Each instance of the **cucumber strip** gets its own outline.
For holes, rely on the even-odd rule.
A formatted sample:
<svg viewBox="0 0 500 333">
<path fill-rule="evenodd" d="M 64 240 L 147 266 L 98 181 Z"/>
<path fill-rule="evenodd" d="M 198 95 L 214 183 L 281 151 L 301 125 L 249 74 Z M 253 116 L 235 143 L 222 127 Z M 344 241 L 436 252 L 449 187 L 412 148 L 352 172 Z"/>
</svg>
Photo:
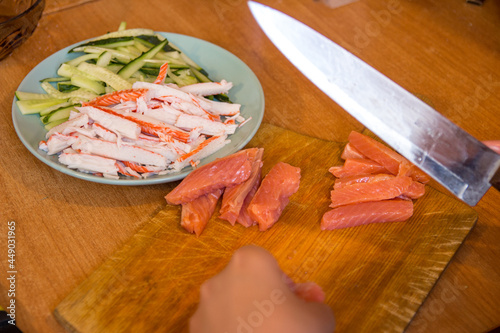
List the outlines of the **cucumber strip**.
<svg viewBox="0 0 500 333">
<path fill-rule="evenodd" d="M 119 26 L 118 30 L 116 31 L 122 31 L 126 30 L 126 25 L 127 25 L 125 21 L 122 21 Z"/>
<path fill-rule="evenodd" d="M 154 31 L 150 29 L 146 29 L 138 28 L 136 29 L 128 29 L 119 31 L 111 32 L 95 38 L 91 40 L 94 41 L 105 39 L 123 37 L 135 37 L 145 35 L 154 35 Z"/>
<path fill-rule="evenodd" d="M 69 118 L 71 111 L 76 111 L 75 107 L 76 106 L 72 105 L 71 106 L 63 107 L 55 110 L 48 114 L 43 117 L 42 122 L 42 123 L 47 124 L 54 121 L 58 120 L 63 119 L 67 120 Z"/>
<path fill-rule="evenodd" d="M 107 51 L 112 53 L 113 57 L 117 59 L 118 61 L 127 63 L 133 59 L 134 58 L 131 54 L 113 49 L 98 47 L 88 46 L 90 47 L 86 47 L 78 48 L 77 52 L 75 48 L 75 52 L 95 53 L 100 54 Z"/>
<path fill-rule="evenodd" d="M 44 126 L 45 130 L 49 131 L 52 128 L 68 120 L 66 119 L 62 119 L 58 120 L 51 122 Z"/>
<path fill-rule="evenodd" d="M 143 67 L 150 68 L 160 68 L 165 62 L 169 62 L 169 67 L 174 68 L 183 68 L 187 69 L 190 67 L 186 64 L 180 63 L 178 62 L 166 60 L 152 59 L 146 59 L 144 64 Z"/>
<path fill-rule="evenodd" d="M 70 106 L 75 104 L 69 100 L 68 102 L 66 102 L 54 105 L 55 106 L 48 107 L 44 109 L 39 112 L 40 116 L 45 116 L 58 109 Z"/>
<path fill-rule="evenodd" d="M 92 92 L 82 88 L 79 89 L 71 92 L 65 93 L 59 91 L 55 88 L 48 82 L 42 82 L 41 85 L 42 89 L 44 89 L 48 94 L 54 98 L 68 98 L 75 97 L 83 99 L 88 101 L 89 100 L 93 99 L 98 96 L 98 95 Z M 84 64 L 86 63 L 81 63 Z"/>
<path fill-rule="evenodd" d="M 213 81 L 209 79 L 208 76 L 205 75 L 201 72 L 195 68 L 192 67 L 190 68 L 193 74 L 197 79 L 198 81 L 203 83 L 207 82 L 211 82 Z"/>
<path fill-rule="evenodd" d="M 189 65 L 194 68 L 198 70 L 202 70 L 201 66 L 200 66 L 190 58 L 176 46 L 174 44 L 170 43 L 170 46 L 178 50 L 182 59 L 183 60 Z"/>
<path fill-rule="evenodd" d="M 183 86 L 197 83 L 199 82 L 195 76 L 192 73 L 190 69 L 181 69 L 174 72 L 172 74 L 176 75 L 179 86 Z"/>
<path fill-rule="evenodd" d="M 105 38 L 107 39 L 93 40 L 79 45 L 67 52 L 69 53 L 78 52 L 78 50 L 82 48 L 83 47 L 96 46 L 106 48 L 114 48 L 121 47 L 129 45 L 133 45 L 134 43 L 133 37 L 129 36 L 123 36 L 125 37 Z"/>
<path fill-rule="evenodd" d="M 147 52 L 151 48 L 155 46 L 153 45 L 144 45 L 147 44 L 145 43 L 150 44 L 138 38 L 134 38 L 134 46 L 143 53 Z"/>
<path fill-rule="evenodd" d="M 74 91 L 78 89 L 79 89 L 79 87 L 71 84 L 71 81 L 63 82 L 61 82 L 57 83 L 57 90 L 64 93 Z"/>
<path fill-rule="evenodd" d="M 147 52 L 138 57 L 123 67 L 118 73 L 118 75 L 125 79 L 129 78 L 131 75 L 137 71 L 143 66 L 146 59 L 150 59 L 160 51 L 169 41 L 165 40 L 164 41 L 152 48 Z"/>
<path fill-rule="evenodd" d="M 110 64 L 107 66 L 104 67 L 106 68 L 112 72 L 116 74 L 122 67 L 123 69 L 123 65 L 119 64 Z"/>
<path fill-rule="evenodd" d="M 168 39 L 158 34 L 154 34 L 156 35 L 142 35 L 137 37 L 137 38 L 142 40 L 151 45 L 153 45 L 149 47 L 151 47 L 155 46 Z M 175 49 L 170 46 L 170 43 L 166 42 L 168 43 L 164 45 L 163 50 L 164 52 L 176 51 Z"/>
<path fill-rule="evenodd" d="M 134 46 L 128 46 L 126 47 L 122 47 L 116 48 L 116 50 L 121 52 L 129 54 L 133 59 L 144 53 L 140 51 Z"/>
<path fill-rule="evenodd" d="M 75 75 L 83 76 L 93 80 L 98 80 L 98 78 L 86 72 L 79 69 L 79 67 L 75 67 L 65 63 L 61 64 L 61 65 L 57 71 L 57 74 L 63 77 L 70 78 Z M 87 64 L 85 62 L 81 62 L 79 66 L 83 64 Z"/>
<path fill-rule="evenodd" d="M 16 102 L 16 106 L 17 105 L 22 114 L 33 114 L 38 113 L 43 110 L 49 107 L 63 103 L 67 102 L 68 99 L 60 98 L 47 98 L 49 99 L 44 98 L 44 99 L 20 100 Z"/>
<path fill-rule="evenodd" d="M 75 75 L 71 77 L 71 84 L 75 86 L 89 90 L 99 95 L 105 93 L 105 89 L 104 85 L 97 81 L 89 79 L 83 76 L 77 75 Z"/>
<path fill-rule="evenodd" d="M 46 78 L 40 81 L 41 82 L 59 82 L 68 81 L 71 79 L 68 77 L 59 76 L 61 77 Z"/>
<path fill-rule="evenodd" d="M 100 67 L 105 67 L 109 65 L 111 61 L 112 57 L 112 53 L 108 51 L 104 51 L 101 55 L 100 54 L 97 60 L 96 65 Z"/>
<path fill-rule="evenodd" d="M 15 93 L 16 98 L 20 101 L 23 100 L 43 99 L 48 99 L 52 98 L 50 96 L 46 94 L 33 93 L 29 92 L 17 91 Z"/>
<path fill-rule="evenodd" d="M 85 54 L 76 58 L 66 62 L 68 64 L 72 66 L 78 66 L 78 64 L 84 61 L 92 60 L 93 59 L 97 59 L 99 56 L 99 54 L 91 53 L 87 54 Z"/>
<path fill-rule="evenodd" d="M 100 67 L 96 65 L 83 62 L 77 67 L 82 71 L 87 73 L 92 76 L 97 78 L 99 81 L 103 81 L 114 89 L 117 90 L 131 89 L 133 85 L 119 75 L 114 73 L 106 68 Z M 126 66 L 118 72 L 119 74 Z"/>
</svg>

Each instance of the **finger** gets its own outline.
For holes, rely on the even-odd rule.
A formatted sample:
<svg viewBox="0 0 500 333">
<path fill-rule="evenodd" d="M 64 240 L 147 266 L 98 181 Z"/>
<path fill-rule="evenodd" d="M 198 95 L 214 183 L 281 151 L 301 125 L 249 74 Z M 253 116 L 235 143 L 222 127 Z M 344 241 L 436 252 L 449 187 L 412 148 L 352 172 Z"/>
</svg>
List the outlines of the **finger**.
<svg viewBox="0 0 500 333">
<path fill-rule="evenodd" d="M 323 303 L 325 300 L 325 294 L 320 286 L 313 282 L 307 282 L 303 283 L 296 284 L 293 290 L 296 295 L 302 299 L 308 302 L 314 302 Z"/>
</svg>

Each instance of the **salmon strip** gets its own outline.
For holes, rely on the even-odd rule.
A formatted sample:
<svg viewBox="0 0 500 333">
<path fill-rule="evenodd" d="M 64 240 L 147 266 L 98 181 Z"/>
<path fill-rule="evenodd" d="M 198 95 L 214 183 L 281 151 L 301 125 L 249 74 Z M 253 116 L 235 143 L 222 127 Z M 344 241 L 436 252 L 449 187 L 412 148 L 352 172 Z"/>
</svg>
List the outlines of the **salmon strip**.
<svg viewBox="0 0 500 333">
<path fill-rule="evenodd" d="M 323 215 L 321 222 L 321 230 L 328 230 L 339 229 L 363 225 L 371 223 L 394 222 L 400 222 L 408 220 L 413 214 L 413 204 L 411 200 L 392 199 L 388 200 L 372 202 L 365 202 L 339 207 L 329 211 Z"/>
<path fill-rule="evenodd" d="M 349 143 L 360 152 L 364 155 L 382 165 L 391 173 L 395 175 L 399 173 L 400 164 L 405 163 L 410 163 L 408 160 L 390 148 L 379 142 L 367 136 L 357 132 L 352 131 L 349 136 Z M 412 171 L 411 175 L 415 180 L 428 178 L 428 176 L 419 169 L 415 167 Z"/>
<path fill-rule="evenodd" d="M 401 163 L 398 171 L 398 175 L 403 176 L 407 176 L 411 177 L 416 181 L 426 184 L 430 181 L 430 177 L 424 173 L 419 170 L 416 166 L 412 164 L 408 161 L 405 161 Z"/>
<path fill-rule="evenodd" d="M 399 176 L 391 179 L 367 183 L 358 183 L 346 186 L 336 190 L 331 191 L 331 203 L 330 207 L 335 208 L 341 206 L 349 205 L 363 202 L 385 200 L 395 198 L 405 193 L 413 183 L 412 178 L 404 176 Z"/>
<path fill-rule="evenodd" d="M 341 178 L 337 178 L 335 181 L 334 186 L 334 190 L 339 189 L 345 186 L 350 185 L 357 183 L 364 183 L 373 182 L 391 179 L 395 177 L 395 175 L 382 173 L 383 174 L 366 174 L 360 175 Z"/>
<path fill-rule="evenodd" d="M 366 156 L 364 155 L 355 148 L 349 143 L 347 143 L 341 155 L 341 158 L 345 160 L 347 159 L 354 158 L 362 159 L 366 159 Z"/>
<path fill-rule="evenodd" d="M 262 170 L 260 169 L 257 177 L 258 181 L 255 182 L 244 200 L 239 214 L 236 220 L 236 222 L 242 225 L 247 228 L 256 224 L 258 223 L 253 219 L 250 216 L 248 212 L 248 207 L 253 199 L 254 196 L 260 186 L 261 182 L 261 174 Z"/>
<path fill-rule="evenodd" d="M 192 201 L 182 204 L 181 222 L 181 226 L 189 232 L 194 233 L 198 236 L 200 236 L 214 212 L 218 201 L 223 192 L 223 189 L 216 189 L 215 191 L 208 193 L 197 198 Z"/>
<path fill-rule="evenodd" d="M 370 174 L 387 173 L 389 172 L 385 167 L 378 163 L 369 159 L 351 158 L 347 158 L 343 166 L 339 168 L 335 167 L 330 168 L 329 170 L 335 177 L 340 178 L 356 176 L 362 174 Z"/>
<path fill-rule="evenodd" d="M 169 204 L 176 205 L 186 203 L 208 193 L 214 192 L 216 190 L 242 183 L 250 177 L 252 163 L 249 160 L 247 152 L 243 150 L 234 154 L 218 159 L 210 163 L 195 169 L 176 187 L 166 195 L 165 199 Z"/>
<path fill-rule="evenodd" d="M 400 197 L 407 199 L 417 199 L 421 197 L 425 194 L 425 184 L 415 181 L 413 181 L 411 185 L 409 187 Z"/>
<path fill-rule="evenodd" d="M 136 101 L 140 97 L 144 95 L 149 89 L 128 89 L 126 90 L 120 90 L 116 91 L 97 97 L 90 101 L 86 103 L 82 103 L 82 106 L 108 106 L 116 104 L 127 101 Z"/>
<path fill-rule="evenodd" d="M 168 62 L 165 62 L 160 68 L 159 73 L 157 77 L 154 82 L 156 84 L 160 84 L 164 83 L 165 79 L 167 75 L 168 67 L 169 67 Z"/>
<path fill-rule="evenodd" d="M 300 168 L 292 166 L 283 162 L 278 162 L 269 172 L 263 180 L 260 186 L 248 207 L 247 211 L 250 217 L 257 222 L 259 226 L 259 230 L 264 231 L 270 228 L 279 218 L 282 212 L 288 203 L 291 195 L 298 191 L 300 180 Z"/>
<path fill-rule="evenodd" d="M 253 148 L 247 150 L 252 166 L 251 174 L 245 182 L 225 189 L 220 210 L 220 214 L 219 218 L 226 220 L 234 225 L 240 213 L 245 199 L 254 186 L 255 183 L 260 183 L 260 179 L 262 164 L 263 149 Z"/>
</svg>

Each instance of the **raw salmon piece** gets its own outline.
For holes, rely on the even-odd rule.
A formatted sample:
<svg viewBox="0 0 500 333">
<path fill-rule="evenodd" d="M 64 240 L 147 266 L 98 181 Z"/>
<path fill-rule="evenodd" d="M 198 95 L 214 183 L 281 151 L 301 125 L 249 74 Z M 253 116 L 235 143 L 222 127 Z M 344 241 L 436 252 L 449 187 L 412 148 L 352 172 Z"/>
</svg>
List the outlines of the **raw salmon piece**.
<svg viewBox="0 0 500 333">
<path fill-rule="evenodd" d="M 392 199 L 388 200 L 372 202 L 367 202 L 344 206 L 333 209 L 324 214 L 321 223 L 321 230 L 329 230 L 345 228 L 357 226 L 371 223 L 384 222 L 400 222 L 408 220 L 413 215 L 413 204 L 411 200 Z"/>
<path fill-rule="evenodd" d="M 404 176 L 399 176 L 391 179 L 367 183 L 358 183 L 346 186 L 336 190 L 331 191 L 331 203 L 330 207 L 335 208 L 341 206 L 371 201 L 387 200 L 395 198 L 401 195 L 407 191 L 413 182 L 412 178 Z"/>
<path fill-rule="evenodd" d="M 246 150 L 243 150 L 234 154 L 216 160 L 210 163 L 195 169 L 175 188 L 165 196 L 167 203 L 175 205 L 182 204 L 193 200 L 200 196 L 214 191 L 220 189 L 241 183 L 249 178 L 251 171 L 251 165 Z"/>
<path fill-rule="evenodd" d="M 410 163 L 409 161 L 395 151 L 381 143 L 369 137 L 357 132 L 352 131 L 349 136 L 349 143 L 364 155 L 382 165 L 391 173 L 398 176 L 400 163 Z M 412 173 L 412 178 L 416 179 L 429 177 L 416 167 L 413 169 L 414 177 Z"/>
<path fill-rule="evenodd" d="M 247 228 L 256 224 L 258 223 L 253 219 L 252 219 L 248 213 L 248 207 L 259 187 L 261 183 L 260 178 L 261 180 L 261 170 L 259 170 L 259 173 L 257 179 L 244 201 L 239 214 L 236 220 L 236 222 L 237 222 Z"/>
<path fill-rule="evenodd" d="M 226 188 L 223 195 L 222 205 L 221 205 L 219 218 L 229 221 L 233 225 L 234 225 L 239 215 L 245 199 L 256 182 L 260 182 L 260 171 L 262 167 L 262 158 L 264 150 L 261 148 L 252 148 L 247 150 L 252 165 L 252 169 L 249 178 L 244 182 L 235 186 Z"/>
<path fill-rule="evenodd" d="M 391 179 L 395 177 L 395 175 L 382 173 L 383 174 L 367 174 L 336 179 L 334 185 L 334 190 L 339 189 L 345 186 L 350 185 L 357 183 L 365 183 Z"/>
<path fill-rule="evenodd" d="M 407 161 L 401 163 L 398 171 L 398 175 L 403 176 L 407 176 L 411 177 L 416 181 L 423 183 L 428 183 L 430 181 L 430 177 L 417 168 L 416 166 Z"/>
<path fill-rule="evenodd" d="M 201 234 L 214 212 L 219 198 L 223 194 L 223 189 L 218 189 L 213 192 L 208 193 L 197 198 L 192 201 L 182 204 L 181 222 L 181 226 L 191 233 L 195 233 L 198 237 Z"/>
<path fill-rule="evenodd" d="M 425 194 L 425 184 L 419 182 L 413 181 L 412 183 L 407 190 L 400 196 L 403 198 L 413 199 L 417 199 L 421 197 Z"/>
<path fill-rule="evenodd" d="M 388 171 L 385 167 L 378 163 L 369 159 L 351 158 L 347 158 L 344 164 L 341 168 L 332 167 L 328 170 L 336 177 L 341 178 L 354 176 L 362 174 L 367 174 L 388 173 Z"/>
<path fill-rule="evenodd" d="M 351 158 L 362 158 L 366 159 L 366 156 L 364 155 L 355 148 L 349 143 L 347 143 L 341 155 L 341 158 L 345 160 Z"/>
<path fill-rule="evenodd" d="M 289 201 L 289 197 L 299 189 L 300 177 L 300 168 L 292 166 L 283 162 L 278 162 L 269 172 L 263 180 L 261 185 L 257 191 L 247 210 L 250 217 L 257 222 L 259 226 L 259 230 L 263 231 L 269 229 L 279 218 Z"/>
</svg>

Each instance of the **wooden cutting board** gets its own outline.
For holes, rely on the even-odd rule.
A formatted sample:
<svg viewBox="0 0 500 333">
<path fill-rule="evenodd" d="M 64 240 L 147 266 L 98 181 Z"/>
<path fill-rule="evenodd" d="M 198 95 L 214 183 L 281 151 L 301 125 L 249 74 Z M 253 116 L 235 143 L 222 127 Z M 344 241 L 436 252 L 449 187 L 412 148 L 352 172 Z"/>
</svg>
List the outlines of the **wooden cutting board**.
<svg viewBox="0 0 500 333">
<path fill-rule="evenodd" d="M 189 234 L 180 226 L 180 207 L 167 205 L 119 250 L 106 261 L 61 302 L 55 310 L 56 317 L 71 332 L 186 332 L 188 319 L 196 309 L 200 285 L 223 268 L 237 248 L 247 244 L 258 244 L 270 251 L 277 259 L 284 271 L 297 282 L 314 281 L 324 289 L 327 303 L 332 307 L 337 319 L 337 332 L 400 332 L 404 330 L 455 253 L 476 222 L 476 213 L 463 203 L 428 186 L 425 196 L 416 201 L 414 216 L 407 222 L 369 225 L 334 231 L 320 231 L 321 216 L 329 209 L 329 194 L 335 178 L 327 171 L 330 166 L 341 164 L 340 154 L 346 142 L 329 142 L 305 136 L 264 123 L 248 146 L 265 148 L 263 172 L 264 176 L 276 162 L 283 161 L 302 168 L 302 177 L 299 191 L 291 197 L 291 201 L 276 224 L 269 231 L 261 232 L 255 227 L 247 229 L 239 225 L 234 226 L 214 216 L 200 237 Z M 175 185 L 165 185 L 165 195 Z"/>
</svg>

